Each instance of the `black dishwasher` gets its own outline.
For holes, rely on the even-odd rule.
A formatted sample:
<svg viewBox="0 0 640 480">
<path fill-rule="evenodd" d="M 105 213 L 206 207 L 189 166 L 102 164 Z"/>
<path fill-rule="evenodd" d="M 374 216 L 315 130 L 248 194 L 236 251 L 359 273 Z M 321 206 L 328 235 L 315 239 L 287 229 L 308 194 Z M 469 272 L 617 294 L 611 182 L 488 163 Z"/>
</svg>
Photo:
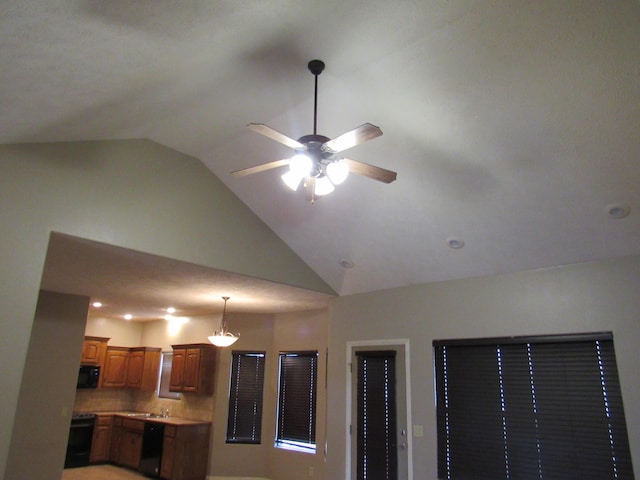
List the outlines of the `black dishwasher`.
<svg viewBox="0 0 640 480">
<path fill-rule="evenodd" d="M 139 466 L 139 471 L 148 476 L 159 477 L 162 455 L 162 451 L 164 432 L 164 424 L 151 421 L 145 421 L 141 458 Z"/>
</svg>

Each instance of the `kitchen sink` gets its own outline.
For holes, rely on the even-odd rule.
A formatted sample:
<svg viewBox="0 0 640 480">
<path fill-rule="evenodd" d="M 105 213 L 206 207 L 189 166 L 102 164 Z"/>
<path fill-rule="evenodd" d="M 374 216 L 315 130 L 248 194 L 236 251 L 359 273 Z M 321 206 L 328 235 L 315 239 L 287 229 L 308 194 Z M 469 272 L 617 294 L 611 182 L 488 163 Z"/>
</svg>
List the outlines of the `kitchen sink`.
<svg viewBox="0 0 640 480">
<path fill-rule="evenodd" d="M 163 415 L 151 413 L 128 413 L 127 415 L 128 417 L 147 418 L 163 418 Z"/>
</svg>

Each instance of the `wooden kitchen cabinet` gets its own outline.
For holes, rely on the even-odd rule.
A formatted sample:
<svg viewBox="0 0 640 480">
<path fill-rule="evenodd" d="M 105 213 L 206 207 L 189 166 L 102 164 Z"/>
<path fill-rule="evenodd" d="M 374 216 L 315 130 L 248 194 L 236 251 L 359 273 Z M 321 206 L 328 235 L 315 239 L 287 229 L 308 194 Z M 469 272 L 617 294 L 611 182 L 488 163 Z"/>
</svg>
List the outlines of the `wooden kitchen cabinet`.
<svg viewBox="0 0 640 480">
<path fill-rule="evenodd" d="M 92 440 L 90 455 L 90 463 L 101 463 L 108 462 L 110 458 L 112 425 L 113 421 L 113 415 L 98 415 L 96 419 Z"/>
<path fill-rule="evenodd" d="M 172 363 L 170 375 L 170 380 L 169 391 L 178 392 L 182 391 L 184 372 L 185 360 L 187 352 L 187 349 L 176 346 L 172 346 L 173 350 L 172 359 Z"/>
<path fill-rule="evenodd" d="M 161 348 L 149 347 L 137 347 L 129 349 L 129 353 L 127 369 L 127 387 L 147 391 L 153 391 L 157 387 L 161 355 Z"/>
<path fill-rule="evenodd" d="M 127 380 L 127 373 L 129 354 L 129 347 L 108 347 L 106 351 L 106 357 L 102 375 L 102 381 L 101 386 L 107 388 L 122 388 L 126 386 Z"/>
<path fill-rule="evenodd" d="M 84 365 L 102 365 L 104 361 L 106 353 L 107 345 L 109 338 L 101 337 L 85 336 L 83 343 L 82 354 L 80 363 Z"/>
<path fill-rule="evenodd" d="M 163 440 L 163 451 L 160 472 L 160 477 L 165 480 L 202 480 L 206 478 L 208 465 L 210 429 L 210 423 L 189 425 L 166 425 Z"/>
<path fill-rule="evenodd" d="M 136 469 L 139 467 L 142 450 L 144 424 L 143 420 L 132 419 L 124 418 L 122 422 L 119 433 L 118 444 L 116 448 L 115 463 L 129 468 Z"/>
<path fill-rule="evenodd" d="M 175 392 L 187 392 L 210 395 L 213 394 L 217 353 L 217 348 L 209 344 L 187 344 L 185 345 L 173 345 L 173 357 L 169 390 Z"/>
<path fill-rule="evenodd" d="M 120 442 L 122 430 L 122 418 L 116 415 L 115 415 L 113 419 L 112 429 L 110 443 L 110 454 L 109 461 L 116 464 L 119 457 L 120 446 Z"/>
<path fill-rule="evenodd" d="M 106 356 L 101 386 L 105 388 L 128 388 L 137 389 L 145 391 L 153 391 L 157 386 L 161 355 L 161 348 L 151 347 L 108 347 L 106 350 Z"/>
<path fill-rule="evenodd" d="M 163 449 L 160 473 L 161 478 L 168 480 L 172 480 L 172 476 L 174 468 L 175 444 L 175 435 L 176 427 L 170 426 L 172 427 L 166 426 L 163 441 Z"/>
</svg>

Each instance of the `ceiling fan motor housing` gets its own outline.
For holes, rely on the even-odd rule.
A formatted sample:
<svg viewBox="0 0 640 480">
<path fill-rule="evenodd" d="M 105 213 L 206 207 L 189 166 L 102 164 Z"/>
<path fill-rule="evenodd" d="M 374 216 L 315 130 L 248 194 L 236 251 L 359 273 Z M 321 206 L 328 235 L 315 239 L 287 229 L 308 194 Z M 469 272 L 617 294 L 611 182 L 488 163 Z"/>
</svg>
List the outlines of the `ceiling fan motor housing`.
<svg viewBox="0 0 640 480">
<path fill-rule="evenodd" d="M 298 138 L 298 142 L 302 143 L 306 148 L 306 150 L 299 150 L 298 153 L 304 154 L 310 157 L 313 163 L 313 170 L 310 175 L 313 176 L 318 176 L 325 173 L 324 168 L 327 164 L 332 162 L 334 152 L 323 148 L 324 144 L 330 140 L 328 137 L 312 134 Z"/>
</svg>

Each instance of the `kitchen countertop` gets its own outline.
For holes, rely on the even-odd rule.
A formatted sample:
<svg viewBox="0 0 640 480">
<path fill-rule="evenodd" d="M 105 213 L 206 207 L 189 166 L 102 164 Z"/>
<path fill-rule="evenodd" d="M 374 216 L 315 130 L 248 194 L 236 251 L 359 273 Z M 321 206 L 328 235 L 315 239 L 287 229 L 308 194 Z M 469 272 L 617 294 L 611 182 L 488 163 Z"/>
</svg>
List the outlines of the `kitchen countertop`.
<svg viewBox="0 0 640 480">
<path fill-rule="evenodd" d="M 107 416 L 111 415 L 126 418 L 144 421 L 150 421 L 172 425 L 180 426 L 181 425 L 195 425 L 210 424 L 210 421 L 188 419 L 179 417 L 144 416 L 145 412 L 117 411 L 105 411 L 101 412 L 91 412 L 98 416 Z"/>
</svg>

